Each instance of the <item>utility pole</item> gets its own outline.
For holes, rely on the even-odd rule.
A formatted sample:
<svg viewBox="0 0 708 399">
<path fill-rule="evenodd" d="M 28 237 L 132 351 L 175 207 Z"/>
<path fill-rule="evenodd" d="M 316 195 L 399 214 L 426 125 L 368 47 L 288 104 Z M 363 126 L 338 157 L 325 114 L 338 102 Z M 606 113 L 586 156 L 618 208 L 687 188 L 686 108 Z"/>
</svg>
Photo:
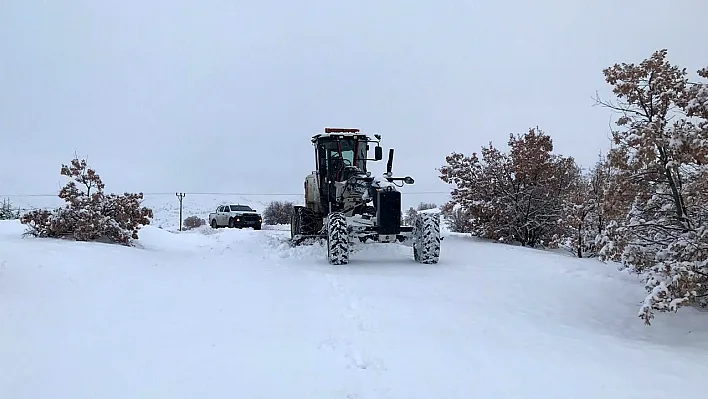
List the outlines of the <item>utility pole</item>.
<svg viewBox="0 0 708 399">
<path fill-rule="evenodd" d="M 176 193 L 176 195 L 179 201 L 179 230 L 181 233 L 182 229 L 182 220 L 183 198 L 187 195 L 184 193 Z"/>
</svg>

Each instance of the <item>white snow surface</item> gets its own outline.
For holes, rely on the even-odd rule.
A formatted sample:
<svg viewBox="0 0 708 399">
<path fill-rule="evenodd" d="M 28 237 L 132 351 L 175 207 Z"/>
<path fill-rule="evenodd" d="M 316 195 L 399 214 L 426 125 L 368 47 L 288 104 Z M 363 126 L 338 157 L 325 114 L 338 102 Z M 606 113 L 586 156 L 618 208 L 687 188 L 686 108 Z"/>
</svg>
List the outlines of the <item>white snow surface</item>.
<svg viewBox="0 0 708 399">
<path fill-rule="evenodd" d="M 649 328 L 637 318 L 637 308 L 645 294 L 641 282 L 612 265 L 446 233 L 438 266 L 414 263 L 411 248 L 394 244 L 364 244 L 357 247 L 348 266 L 333 266 L 326 263 L 326 249 L 319 245 L 290 248 L 286 229 L 262 230 L 212 229 L 208 227 L 177 233 L 149 226 L 141 230 L 138 247 L 21 237 L 23 227 L 15 220 L 0 223 L 0 398 L 16 399 L 211 398 L 448 398 L 634 398 L 703 397 L 708 366 L 708 314 L 686 308 L 675 314 L 660 314 Z"/>
</svg>

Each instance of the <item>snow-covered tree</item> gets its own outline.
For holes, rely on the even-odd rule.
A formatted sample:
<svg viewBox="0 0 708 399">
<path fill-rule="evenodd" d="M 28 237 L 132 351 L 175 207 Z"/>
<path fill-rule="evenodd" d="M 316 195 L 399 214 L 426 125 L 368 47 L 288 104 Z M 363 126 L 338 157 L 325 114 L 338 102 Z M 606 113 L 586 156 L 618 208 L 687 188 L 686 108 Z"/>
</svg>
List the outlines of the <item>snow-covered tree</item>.
<svg viewBox="0 0 708 399">
<path fill-rule="evenodd" d="M 599 199 L 591 181 L 591 176 L 582 175 L 578 173 L 577 178 L 563 197 L 563 206 L 561 223 L 561 230 L 556 238 L 557 244 L 565 248 L 580 258 L 595 256 L 595 245 L 596 227 L 598 211 Z"/>
<path fill-rule="evenodd" d="M 473 228 L 473 219 L 469 211 L 458 204 L 449 203 L 442 206 L 441 210 L 445 218 L 448 227 L 452 232 L 463 233 L 470 233 Z"/>
<path fill-rule="evenodd" d="M 21 217 L 21 223 L 28 225 L 28 234 L 40 237 L 71 237 L 79 241 L 107 240 L 125 245 L 131 245 L 133 240 L 138 239 L 138 231 L 141 225 L 148 225 L 153 214 L 151 209 L 141 206 L 142 194 L 127 193 L 120 195 L 103 193 L 105 186 L 100 177 L 93 169 L 89 168 L 85 160 L 81 160 L 74 158 L 69 165 L 62 165 L 60 174 L 71 180 L 60 190 L 59 197 L 66 202 L 65 206 L 52 210 L 33 210 Z"/>
<path fill-rule="evenodd" d="M 437 208 L 437 205 L 434 203 L 420 202 L 416 208 L 410 207 L 406 212 L 402 214 L 402 220 L 407 224 L 412 225 L 414 222 L 418 212 Z"/>
<path fill-rule="evenodd" d="M 18 211 L 17 209 L 13 209 L 13 205 L 9 199 L 3 199 L 0 205 L 0 220 L 8 220 L 19 219 Z"/>
<path fill-rule="evenodd" d="M 408 207 L 410 208 L 403 214 L 403 219 L 404 223 L 411 225 L 415 219 L 417 212 L 415 208 L 411 207 Z"/>
<path fill-rule="evenodd" d="M 604 254 L 603 260 L 610 259 L 615 259 L 618 249 L 613 247 L 612 256 L 607 255 L 611 248 L 605 246 L 605 252 L 600 251 L 613 232 L 612 228 L 618 223 L 623 221 L 629 211 L 634 195 L 631 189 L 623 186 L 610 165 L 608 158 L 601 155 L 599 159 L 593 167 L 585 174 L 579 174 L 564 196 L 564 209 L 562 222 L 563 230 L 561 234 L 557 239 L 558 245 L 564 247 L 579 257 L 593 257 Z"/>
<path fill-rule="evenodd" d="M 690 85 L 685 69 L 669 64 L 666 50 L 660 50 L 639 64 L 625 63 L 615 65 L 604 70 L 605 79 L 612 87 L 618 103 L 599 102 L 605 106 L 621 113 L 617 123 L 620 128 L 613 132 L 613 143 L 616 147 L 611 150 L 609 159 L 624 187 L 634 195 L 626 220 L 610 225 L 603 244 L 611 248 L 622 248 L 620 259 L 624 265 L 645 276 L 648 295 L 640 311 L 639 316 L 649 325 L 655 311 L 677 310 L 681 306 L 693 304 L 705 305 L 708 294 L 706 287 L 708 283 L 708 243 L 705 207 L 705 180 L 708 160 L 708 132 L 706 121 L 708 91 L 705 84 Z M 706 78 L 707 71 L 703 70 L 698 73 Z"/>
<path fill-rule="evenodd" d="M 420 211 L 433 209 L 437 208 L 437 204 L 433 203 L 424 202 L 420 202 L 416 209 L 416 211 Z"/>
<path fill-rule="evenodd" d="M 488 147 L 482 147 L 481 159 L 474 152 L 470 157 L 456 152 L 446 158 L 447 164 L 440 168 L 442 181 L 453 185 L 451 206 L 459 205 L 469 214 L 472 234 L 483 237 L 508 242 L 516 242 L 524 246 L 548 245 L 558 234 L 563 211 L 563 197 L 577 178 L 577 166 L 572 158 L 553 154 L 552 138 L 537 129 L 530 129 L 525 135 L 510 135 L 508 143 L 510 153 L 504 153 L 490 143 Z"/>
</svg>

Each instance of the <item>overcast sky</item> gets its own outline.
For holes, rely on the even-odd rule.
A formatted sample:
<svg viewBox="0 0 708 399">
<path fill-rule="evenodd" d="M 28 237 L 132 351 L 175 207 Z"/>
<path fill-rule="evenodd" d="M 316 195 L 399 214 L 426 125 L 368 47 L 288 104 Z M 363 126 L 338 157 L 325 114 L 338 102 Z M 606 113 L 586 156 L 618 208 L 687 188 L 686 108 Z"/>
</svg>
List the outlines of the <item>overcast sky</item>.
<svg viewBox="0 0 708 399">
<path fill-rule="evenodd" d="M 302 192 L 304 176 L 314 168 L 310 137 L 327 126 L 352 127 L 383 135 L 385 148 L 395 147 L 394 174 L 414 176 L 416 184 L 405 191 L 444 191 L 449 188 L 436 177 L 446 155 L 453 151 L 471 153 L 491 141 L 504 146 L 509 133 L 522 133 L 536 125 L 553 136 L 557 151 L 574 157 L 588 167 L 607 146 L 611 112 L 592 106 L 594 92 L 608 93 L 601 69 L 617 62 L 638 62 L 665 46 L 672 61 L 693 71 L 708 64 L 707 25 L 708 2 L 702 0 L 584 1 L 460 1 L 364 1 L 110 0 L 3 0 L 0 7 L 0 194 L 55 193 L 64 182 L 59 174 L 60 163 L 69 161 L 75 153 L 88 159 L 106 181 L 108 191 L 214 191 L 266 193 Z M 373 170 L 384 170 L 383 162 Z"/>
</svg>

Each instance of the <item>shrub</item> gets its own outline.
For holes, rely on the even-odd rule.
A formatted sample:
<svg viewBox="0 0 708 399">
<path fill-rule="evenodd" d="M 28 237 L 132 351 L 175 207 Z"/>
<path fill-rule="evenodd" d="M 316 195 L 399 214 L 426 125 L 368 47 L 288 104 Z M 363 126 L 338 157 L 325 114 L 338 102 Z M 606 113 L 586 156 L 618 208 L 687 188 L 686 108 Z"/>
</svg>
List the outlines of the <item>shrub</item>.
<svg viewBox="0 0 708 399">
<path fill-rule="evenodd" d="M 265 208 L 263 214 L 263 222 L 268 225 L 289 224 L 291 217 L 293 211 L 294 203 L 286 201 L 273 201 L 268 204 Z"/>
<path fill-rule="evenodd" d="M 66 206 L 53 210 L 34 210 L 22 215 L 20 222 L 28 226 L 27 234 L 39 237 L 64 238 L 70 237 L 78 241 L 88 241 L 103 240 L 132 246 L 132 240 L 138 239 L 138 231 L 141 225 L 148 225 L 153 215 L 152 210 L 141 206 L 142 194 L 126 193 L 122 195 L 105 194 L 103 190 L 105 186 L 100 177 L 94 170 L 88 167 L 86 161 L 74 158 L 70 165 L 62 165 L 60 174 L 71 179 L 60 191 L 59 196 L 66 202 Z"/>
<path fill-rule="evenodd" d="M 193 215 L 188 217 L 184 220 L 183 225 L 184 229 L 187 230 L 200 227 L 206 224 L 206 221 L 203 219 Z"/>
</svg>

